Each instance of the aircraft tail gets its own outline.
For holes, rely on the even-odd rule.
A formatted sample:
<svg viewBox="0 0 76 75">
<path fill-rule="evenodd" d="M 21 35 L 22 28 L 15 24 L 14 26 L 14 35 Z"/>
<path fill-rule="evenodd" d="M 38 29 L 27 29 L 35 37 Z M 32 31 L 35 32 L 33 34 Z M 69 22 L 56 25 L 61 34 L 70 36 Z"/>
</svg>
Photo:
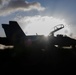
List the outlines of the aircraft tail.
<svg viewBox="0 0 76 75">
<path fill-rule="evenodd" d="M 2 26 L 5 32 L 7 38 L 11 40 L 13 42 L 17 42 L 22 39 L 26 37 L 25 33 L 23 31 L 20 27 L 18 23 L 15 21 L 9 21 L 9 24 L 2 24 Z"/>
</svg>

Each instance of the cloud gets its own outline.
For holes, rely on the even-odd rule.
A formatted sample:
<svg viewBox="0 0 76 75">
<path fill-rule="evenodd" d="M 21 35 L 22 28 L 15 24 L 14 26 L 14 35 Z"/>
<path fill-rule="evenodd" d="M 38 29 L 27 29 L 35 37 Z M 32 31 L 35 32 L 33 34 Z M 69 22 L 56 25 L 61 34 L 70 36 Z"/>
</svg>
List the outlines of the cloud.
<svg viewBox="0 0 76 75">
<path fill-rule="evenodd" d="M 37 33 L 41 35 L 42 34 L 47 35 L 53 30 L 55 29 L 53 27 L 60 24 L 64 24 L 65 28 L 58 33 L 61 34 L 67 34 L 68 36 L 70 32 L 69 29 L 69 28 L 64 19 L 60 19 L 50 16 L 42 16 L 38 15 L 36 16 L 26 16 L 22 17 L 20 16 L 15 18 L 14 20 L 16 20 L 20 25 L 24 32 L 28 34 L 26 35 L 35 35 Z M 65 33 L 66 29 L 68 32 L 66 33 Z"/>
<path fill-rule="evenodd" d="M 28 11 L 34 9 L 40 11 L 45 9 L 44 6 L 43 8 L 39 2 L 28 2 L 24 0 L 6 0 L 8 1 L 4 0 L 0 0 L 0 15 L 6 15 L 16 11 L 22 10 L 20 11 Z"/>
</svg>

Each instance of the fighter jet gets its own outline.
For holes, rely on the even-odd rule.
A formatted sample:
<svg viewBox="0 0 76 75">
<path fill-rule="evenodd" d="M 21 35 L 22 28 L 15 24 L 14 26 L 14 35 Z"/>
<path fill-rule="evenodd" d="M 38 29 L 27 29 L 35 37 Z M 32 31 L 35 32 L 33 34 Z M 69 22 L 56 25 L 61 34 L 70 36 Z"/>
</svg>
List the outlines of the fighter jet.
<svg viewBox="0 0 76 75">
<path fill-rule="evenodd" d="M 76 43 L 76 40 L 69 37 L 64 37 L 60 35 L 61 36 L 57 35 L 55 38 L 54 33 L 64 28 L 64 25 L 62 24 L 60 24 L 54 27 L 54 30 L 50 32 L 47 38 L 43 35 L 33 35 L 27 36 L 20 27 L 18 23 L 15 21 L 9 21 L 9 24 L 2 24 L 2 26 L 5 32 L 7 38 L 11 41 L 13 45 L 18 46 L 16 45 L 20 46 L 24 47 L 22 46 L 27 47 L 39 47 L 37 48 L 41 47 L 39 48 L 45 48 L 49 43 L 49 46 L 53 45 L 53 46 L 57 45 L 58 47 L 69 46 L 67 45 L 74 47 L 75 47 Z"/>
</svg>

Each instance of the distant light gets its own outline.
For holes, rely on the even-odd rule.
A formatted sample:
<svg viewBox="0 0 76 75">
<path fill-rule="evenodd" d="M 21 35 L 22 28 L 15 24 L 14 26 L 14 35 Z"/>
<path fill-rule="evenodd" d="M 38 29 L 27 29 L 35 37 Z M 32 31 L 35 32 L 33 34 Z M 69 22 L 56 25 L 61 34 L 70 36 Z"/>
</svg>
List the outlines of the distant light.
<svg viewBox="0 0 76 75">
<path fill-rule="evenodd" d="M 49 34 L 44 34 L 45 37 L 48 37 Z"/>
<path fill-rule="evenodd" d="M 11 49 L 15 47 L 11 45 L 7 46 L 2 44 L 0 44 L 0 50 L 9 49 Z"/>
</svg>

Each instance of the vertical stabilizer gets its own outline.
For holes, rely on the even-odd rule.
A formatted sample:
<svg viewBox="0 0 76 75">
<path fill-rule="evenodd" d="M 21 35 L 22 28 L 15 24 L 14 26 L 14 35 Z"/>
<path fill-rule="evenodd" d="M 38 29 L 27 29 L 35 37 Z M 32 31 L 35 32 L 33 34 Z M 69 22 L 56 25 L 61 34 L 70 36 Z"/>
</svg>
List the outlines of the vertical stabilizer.
<svg viewBox="0 0 76 75">
<path fill-rule="evenodd" d="M 15 21 L 9 21 L 9 24 L 2 24 L 2 26 L 5 32 L 7 38 L 9 39 L 14 43 L 19 43 L 17 42 L 22 41 L 22 38 L 23 40 L 26 36 L 22 29 L 20 28 L 19 24 Z"/>
</svg>

